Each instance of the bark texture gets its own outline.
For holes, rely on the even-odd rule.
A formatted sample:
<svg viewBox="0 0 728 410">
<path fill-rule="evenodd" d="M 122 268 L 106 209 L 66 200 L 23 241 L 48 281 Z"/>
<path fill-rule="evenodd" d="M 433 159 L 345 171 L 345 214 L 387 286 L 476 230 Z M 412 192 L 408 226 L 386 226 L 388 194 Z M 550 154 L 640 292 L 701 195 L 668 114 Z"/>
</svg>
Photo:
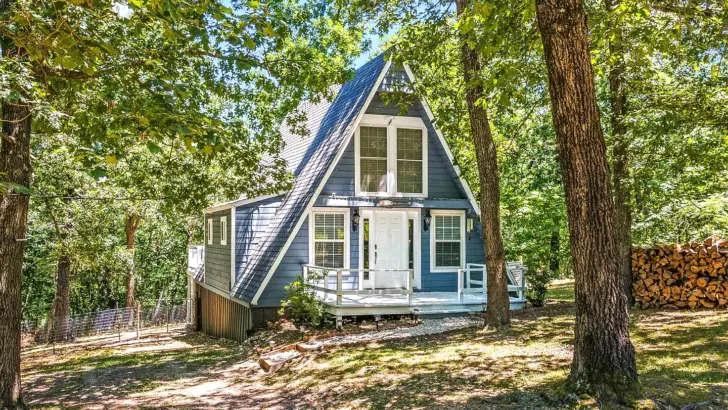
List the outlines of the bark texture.
<svg viewBox="0 0 728 410">
<path fill-rule="evenodd" d="M 61 254 L 58 259 L 56 285 L 55 294 L 51 309 L 51 316 L 52 320 L 51 325 L 50 341 L 55 342 L 59 342 L 67 340 L 70 336 L 68 330 L 68 322 L 70 314 L 70 287 L 71 265 L 70 257 L 66 254 Z"/>
<path fill-rule="evenodd" d="M 506 261 L 501 229 L 499 173 L 497 162 L 497 153 L 490 127 L 487 112 L 482 103 L 485 97 L 483 86 L 476 80 L 482 68 L 482 63 L 477 52 L 468 46 L 467 38 L 461 38 L 461 57 L 466 87 L 466 96 L 479 173 L 481 218 L 483 226 L 483 239 L 486 257 L 487 275 L 487 304 L 486 321 L 489 326 L 501 327 L 510 325 L 510 301 L 507 288 Z M 471 0 L 456 0 L 458 17 L 471 8 Z"/>
<path fill-rule="evenodd" d="M 610 178 L 605 145 L 595 93 L 594 78 L 588 46 L 586 15 L 581 0 L 536 0 L 538 25 L 541 33 L 547 67 L 553 120 L 565 188 L 570 242 L 575 279 L 576 313 L 574 355 L 569 380 L 570 388 L 599 395 L 605 400 L 622 401 L 636 385 L 637 377 L 634 349 L 629 339 L 629 315 L 622 279 L 617 273 L 617 250 L 614 238 L 614 207 L 610 186 Z"/>
<path fill-rule="evenodd" d="M 21 285 L 23 255 L 26 243 L 28 207 L 29 200 L 27 196 L 0 196 L 0 407 L 5 408 L 23 407 L 21 394 L 20 357 Z M 0 149 L 0 180 L 27 187 L 30 183 L 31 170 L 30 161 L 30 135 L 31 119 L 29 106 L 23 102 L 3 100 L 2 105 L 2 145 Z M 2 38 L 5 57 L 14 58 L 18 50 L 8 46 Z M 9 2 L 0 0 L 0 13 L 9 7 Z"/>
<path fill-rule="evenodd" d="M 129 257 L 126 275 L 126 288 L 127 292 L 126 299 L 126 307 L 129 308 L 134 306 L 135 296 L 135 259 L 134 255 L 135 249 L 135 235 L 142 218 L 134 213 L 128 213 L 126 217 L 125 225 L 126 241 L 127 249 L 129 252 Z"/>
<path fill-rule="evenodd" d="M 626 114 L 627 95 L 624 76 L 625 72 L 622 41 L 622 33 L 619 27 L 613 27 L 614 38 L 609 45 L 612 64 L 609 69 L 610 100 L 611 112 L 610 122 L 612 133 L 613 164 L 612 177 L 614 191 L 615 211 L 615 240 L 617 244 L 617 257 L 619 274 L 624 279 L 623 290 L 628 300 L 632 302 L 631 250 L 632 240 L 631 236 L 632 216 L 630 205 L 631 197 L 629 182 L 629 143 L 624 118 Z M 622 0 L 605 0 L 607 10 L 612 11 L 620 4 Z"/>
</svg>

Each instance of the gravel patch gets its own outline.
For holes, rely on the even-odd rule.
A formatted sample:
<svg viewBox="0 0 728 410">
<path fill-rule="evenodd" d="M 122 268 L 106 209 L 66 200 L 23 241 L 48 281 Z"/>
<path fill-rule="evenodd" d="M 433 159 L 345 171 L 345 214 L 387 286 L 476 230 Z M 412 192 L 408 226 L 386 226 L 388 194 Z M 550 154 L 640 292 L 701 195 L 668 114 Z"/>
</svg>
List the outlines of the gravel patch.
<svg viewBox="0 0 728 410">
<path fill-rule="evenodd" d="M 483 321 L 469 317 L 452 317 L 454 318 L 430 319 L 424 319 L 421 324 L 414 326 L 401 327 L 393 329 L 338 336 L 320 340 L 318 341 L 324 345 L 334 346 L 372 342 L 421 336 L 441 333 L 465 328 L 475 326 L 482 325 Z"/>
<path fill-rule="evenodd" d="M 284 362 L 291 359 L 301 356 L 301 353 L 295 350 L 286 351 L 270 355 L 265 357 L 271 364 Z"/>
</svg>

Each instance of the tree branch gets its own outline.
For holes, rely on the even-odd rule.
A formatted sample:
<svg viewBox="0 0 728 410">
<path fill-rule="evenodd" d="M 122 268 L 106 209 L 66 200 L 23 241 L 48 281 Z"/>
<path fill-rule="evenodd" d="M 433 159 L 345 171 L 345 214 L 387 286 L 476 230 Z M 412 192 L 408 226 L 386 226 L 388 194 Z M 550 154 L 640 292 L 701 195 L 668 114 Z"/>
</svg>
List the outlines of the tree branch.
<svg viewBox="0 0 728 410">
<path fill-rule="evenodd" d="M 676 6 L 659 2 L 650 3 L 650 7 L 654 10 L 669 14 L 673 14 L 684 17 L 693 17 L 697 15 L 701 15 L 707 18 L 711 18 L 716 16 L 716 13 L 712 10 L 707 5 L 703 8 L 698 6 L 693 7 L 687 6 Z"/>
</svg>

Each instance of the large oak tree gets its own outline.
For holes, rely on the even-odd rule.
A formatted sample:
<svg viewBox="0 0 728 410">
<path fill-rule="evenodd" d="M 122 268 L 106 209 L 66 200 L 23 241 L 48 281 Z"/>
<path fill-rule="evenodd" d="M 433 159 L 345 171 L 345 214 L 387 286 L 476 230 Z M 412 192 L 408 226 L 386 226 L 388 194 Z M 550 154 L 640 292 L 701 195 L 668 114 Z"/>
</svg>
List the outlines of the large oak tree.
<svg viewBox="0 0 728 410">
<path fill-rule="evenodd" d="M 637 380 L 635 352 L 629 338 L 629 313 L 616 260 L 617 250 L 614 234 L 614 205 L 611 193 L 606 147 L 600 121 L 589 49 L 587 18 L 581 0 L 536 0 L 536 13 L 543 44 L 547 69 L 553 121 L 566 194 L 567 212 L 575 280 L 576 313 L 574 354 L 569 381 L 573 388 L 601 395 L 606 399 L 623 400 L 623 393 L 634 388 Z"/>
</svg>

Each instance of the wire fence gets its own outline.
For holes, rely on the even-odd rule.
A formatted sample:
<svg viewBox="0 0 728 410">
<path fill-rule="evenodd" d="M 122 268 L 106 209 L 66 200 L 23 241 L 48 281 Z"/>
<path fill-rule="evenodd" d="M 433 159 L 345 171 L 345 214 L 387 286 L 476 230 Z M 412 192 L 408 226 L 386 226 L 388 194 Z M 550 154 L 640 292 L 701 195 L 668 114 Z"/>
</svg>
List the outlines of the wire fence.
<svg viewBox="0 0 728 410">
<path fill-rule="evenodd" d="M 97 311 L 84 314 L 53 318 L 34 323 L 25 322 L 21 324 L 21 332 L 26 339 L 30 339 L 35 343 L 71 343 L 94 336 L 108 336 L 117 334 L 120 340 L 124 334 L 132 333 L 131 337 L 139 337 L 145 330 L 176 327 L 190 323 L 192 313 L 188 307 L 192 305 L 190 299 L 174 300 L 159 299 L 150 303 L 137 303 L 135 307 L 129 307 Z"/>
</svg>

